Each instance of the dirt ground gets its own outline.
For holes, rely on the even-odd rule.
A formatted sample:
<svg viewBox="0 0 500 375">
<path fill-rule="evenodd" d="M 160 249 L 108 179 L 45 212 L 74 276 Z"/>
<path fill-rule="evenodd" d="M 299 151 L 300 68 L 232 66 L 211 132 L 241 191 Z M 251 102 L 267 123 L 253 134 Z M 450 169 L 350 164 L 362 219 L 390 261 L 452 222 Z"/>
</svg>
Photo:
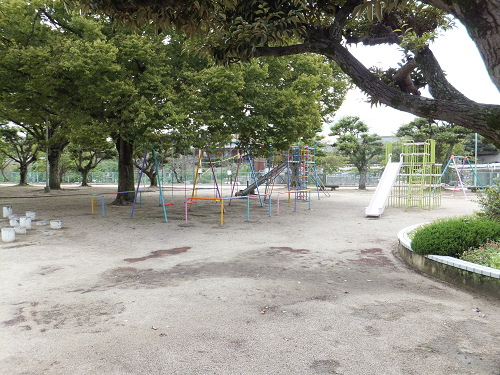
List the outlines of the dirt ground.
<svg viewBox="0 0 500 375">
<path fill-rule="evenodd" d="M 21 216 L 27 211 L 37 211 L 37 220 L 61 219 L 62 230 L 36 225 L 24 236 L 18 235 L 14 243 L 0 243 L 0 374 L 454 374 L 500 374 L 500 301 L 465 291 L 422 274 L 408 267 L 396 253 L 398 230 L 433 218 L 474 212 L 477 206 L 471 193 L 466 201 L 461 193 L 443 192 L 442 206 L 431 212 L 388 207 L 380 219 L 368 219 L 363 215 L 374 191 L 342 188 L 319 200 L 314 196 L 309 211 L 307 202 L 298 202 L 296 213 L 281 196 L 279 217 L 276 213 L 276 192 L 272 202 L 272 216 L 253 199 L 250 203 L 250 222 L 246 222 L 246 201 L 234 201 L 224 216 L 224 227 L 220 228 L 220 205 L 205 200 L 194 204 L 188 218 L 191 226 L 180 226 L 184 221 L 184 191 L 174 193 L 174 206 L 167 206 L 168 224 L 158 203 L 158 192 L 143 193 L 142 207 L 136 206 L 132 220 L 130 207 L 110 207 L 114 195 L 105 195 L 105 217 L 102 218 L 101 197 L 95 197 L 95 214 L 91 213 L 91 193 L 113 192 L 116 187 L 95 186 L 87 189 L 66 185 L 62 190 L 43 194 L 43 185 L 23 188 L 1 185 L 0 206 L 9 205 Z M 204 196 L 213 196 L 212 190 L 204 190 Z M 165 192 L 167 202 L 172 199 L 171 192 Z"/>
</svg>

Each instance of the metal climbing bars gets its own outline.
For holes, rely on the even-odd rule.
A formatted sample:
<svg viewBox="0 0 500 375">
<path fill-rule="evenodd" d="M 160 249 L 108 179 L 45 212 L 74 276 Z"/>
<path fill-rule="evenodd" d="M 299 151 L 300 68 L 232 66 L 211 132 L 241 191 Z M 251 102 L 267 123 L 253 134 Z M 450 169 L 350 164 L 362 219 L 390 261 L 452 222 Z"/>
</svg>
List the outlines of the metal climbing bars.
<svg viewBox="0 0 500 375">
<path fill-rule="evenodd" d="M 427 140 L 424 142 L 403 141 L 401 144 L 386 144 L 386 156 L 392 153 L 396 149 L 400 150 L 403 158 L 403 163 L 400 172 L 391 192 L 390 199 L 390 205 L 398 207 L 406 206 L 408 210 L 413 207 L 418 207 L 419 210 L 426 209 L 430 210 L 441 205 L 441 185 L 439 181 L 441 174 L 441 164 L 435 164 L 435 140 Z"/>
</svg>

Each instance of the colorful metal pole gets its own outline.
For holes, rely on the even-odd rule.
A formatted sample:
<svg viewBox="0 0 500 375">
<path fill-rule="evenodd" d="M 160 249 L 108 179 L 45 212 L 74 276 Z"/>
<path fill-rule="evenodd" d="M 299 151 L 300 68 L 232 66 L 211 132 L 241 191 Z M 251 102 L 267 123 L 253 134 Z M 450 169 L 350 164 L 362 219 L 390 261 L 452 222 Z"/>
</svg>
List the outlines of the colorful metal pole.
<svg viewBox="0 0 500 375">
<path fill-rule="evenodd" d="M 242 156 L 240 152 L 239 160 L 236 173 L 235 176 L 232 189 L 231 191 L 231 195 L 229 196 L 233 197 L 234 190 L 237 182 L 238 175 L 241 162 L 242 158 Z M 231 200 L 229 203 L 230 206 L 231 202 Z"/>
<path fill-rule="evenodd" d="M 437 184 L 439 184 L 447 169 L 449 165 L 452 160 L 453 157 L 454 159 L 454 156 L 451 156 L 451 157 L 447 164 L 438 181 Z M 433 194 L 436 188 L 435 186 L 431 193 L 431 195 Z"/>
<path fill-rule="evenodd" d="M 213 169 L 213 165 L 210 154 L 208 156 L 210 165 L 214 179 L 216 185 L 217 193 L 219 198 L 222 198 L 221 193 L 220 193 L 218 184 L 214 168 Z"/>
<path fill-rule="evenodd" d="M 483 191 L 485 190 L 478 177 L 476 173 L 469 160 L 468 158 L 467 161 L 473 172 L 476 179 L 479 183 Z M 477 132 L 476 135 L 477 137 Z"/>
<path fill-rule="evenodd" d="M 464 159 L 462 162 L 462 167 L 460 171 L 460 173 L 458 173 L 456 165 L 456 163 L 454 162 L 457 173 L 458 180 L 455 186 L 456 187 L 458 187 L 458 182 L 460 182 L 461 189 L 463 192 L 466 199 L 467 201 L 468 199 L 468 198 L 466 194 L 465 187 L 464 189 L 463 183 L 461 177 L 462 172 L 464 167 L 465 161 Z"/>
<path fill-rule="evenodd" d="M 135 208 L 136 201 L 138 190 L 139 192 L 140 184 L 141 180 L 145 163 L 147 157 L 147 153 L 148 151 L 146 149 L 140 173 L 138 180 L 136 191 L 134 197 L 133 205 L 130 217 L 131 218 L 133 217 L 133 213 Z"/>
<path fill-rule="evenodd" d="M 201 163 L 203 153 L 203 149 L 200 149 L 199 151 L 200 153 L 197 169 L 195 173 L 195 179 L 194 181 L 192 194 L 191 198 L 193 198 L 195 194 L 195 190 L 198 178 L 199 171 Z M 191 203 L 189 207 L 190 210 L 191 208 Z"/>
<path fill-rule="evenodd" d="M 164 218 L 165 218 L 165 222 L 168 222 L 165 206 L 164 197 L 162 191 L 162 185 L 163 184 L 159 183 L 159 189 L 161 200 L 161 204 L 163 208 Z M 152 150 L 154 158 L 155 163 L 156 171 L 157 176 L 159 176 L 159 171 L 158 166 L 154 145 L 152 145 Z"/>
<path fill-rule="evenodd" d="M 246 149 L 247 155 L 251 169 L 252 174 L 257 191 L 259 195 L 259 198 L 261 206 L 262 208 L 264 205 L 262 199 L 261 199 L 259 190 L 257 178 L 256 179 L 255 173 L 250 155 L 248 151 L 248 149 Z"/>
</svg>

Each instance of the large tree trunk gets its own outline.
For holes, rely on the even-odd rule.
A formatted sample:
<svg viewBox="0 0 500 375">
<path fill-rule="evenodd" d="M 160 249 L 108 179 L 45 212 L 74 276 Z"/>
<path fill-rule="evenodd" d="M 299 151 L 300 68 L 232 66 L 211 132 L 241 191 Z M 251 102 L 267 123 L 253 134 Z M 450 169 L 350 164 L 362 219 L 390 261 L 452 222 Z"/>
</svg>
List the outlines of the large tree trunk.
<svg viewBox="0 0 500 375">
<path fill-rule="evenodd" d="M 91 186 L 88 184 L 88 174 L 90 169 L 84 168 L 79 168 L 79 171 L 82 175 L 82 181 L 81 186 L 83 187 L 87 187 Z"/>
<path fill-rule="evenodd" d="M 499 2 L 488 0 L 464 1 L 428 0 L 423 0 L 423 2 L 433 6 L 453 15 L 465 26 L 471 39 L 474 41 L 483 60 L 492 81 L 500 92 L 500 21 Z"/>
<path fill-rule="evenodd" d="M 156 171 L 147 170 L 149 171 L 144 171 L 144 174 L 146 174 L 150 180 L 150 187 L 158 187 L 158 181 L 156 173 Z"/>
<path fill-rule="evenodd" d="M 118 179 L 118 192 L 135 191 L 134 176 L 133 149 L 133 145 L 120 137 L 115 144 L 119 155 L 118 170 L 119 174 Z M 133 203 L 135 193 L 121 193 L 117 194 L 116 199 L 111 203 L 114 205 L 125 205 Z"/>
<path fill-rule="evenodd" d="M 366 184 L 367 170 L 359 170 L 360 176 L 359 175 L 359 180 L 358 189 L 362 190 L 366 190 Z"/>
<path fill-rule="evenodd" d="M 49 166 L 49 185 L 50 189 L 61 189 L 60 171 L 60 167 L 59 163 L 60 161 L 61 151 L 57 150 L 50 149 L 48 154 Z"/>
<path fill-rule="evenodd" d="M 26 164 L 21 164 L 20 167 L 20 181 L 19 185 L 24 186 L 24 185 L 28 185 L 27 181 L 27 177 L 28 167 Z"/>
<path fill-rule="evenodd" d="M 174 175 L 177 182 L 178 183 L 182 183 L 183 181 L 183 174 L 181 169 L 181 173 L 179 175 L 176 169 L 174 169 L 172 170 Z"/>
</svg>

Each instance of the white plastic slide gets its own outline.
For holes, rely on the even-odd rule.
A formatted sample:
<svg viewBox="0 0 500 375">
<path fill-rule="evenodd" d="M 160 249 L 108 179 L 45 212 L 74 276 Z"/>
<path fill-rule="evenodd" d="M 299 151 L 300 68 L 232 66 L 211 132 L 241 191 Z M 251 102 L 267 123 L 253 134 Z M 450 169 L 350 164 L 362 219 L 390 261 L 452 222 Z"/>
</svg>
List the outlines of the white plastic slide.
<svg viewBox="0 0 500 375">
<path fill-rule="evenodd" d="M 386 166 L 373 196 L 369 206 L 365 210 L 366 216 L 371 217 L 380 217 L 382 214 L 387 204 L 390 193 L 395 182 L 397 178 L 403 162 L 402 157 L 399 162 L 391 162 L 391 159 L 389 157 L 389 161 Z"/>
</svg>

